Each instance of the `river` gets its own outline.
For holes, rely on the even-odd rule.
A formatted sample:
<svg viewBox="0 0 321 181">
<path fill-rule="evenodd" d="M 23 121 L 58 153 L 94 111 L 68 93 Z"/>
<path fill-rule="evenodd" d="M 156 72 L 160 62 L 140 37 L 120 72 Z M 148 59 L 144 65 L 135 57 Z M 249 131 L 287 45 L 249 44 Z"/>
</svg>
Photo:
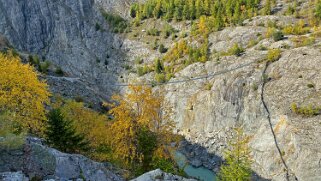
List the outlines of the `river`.
<svg viewBox="0 0 321 181">
<path fill-rule="evenodd" d="M 188 176 L 199 179 L 201 181 L 216 181 L 216 177 L 214 172 L 204 167 L 195 167 L 189 164 L 187 158 L 181 153 L 177 151 L 175 153 L 175 160 L 180 168 L 184 168 L 184 171 Z"/>
</svg>

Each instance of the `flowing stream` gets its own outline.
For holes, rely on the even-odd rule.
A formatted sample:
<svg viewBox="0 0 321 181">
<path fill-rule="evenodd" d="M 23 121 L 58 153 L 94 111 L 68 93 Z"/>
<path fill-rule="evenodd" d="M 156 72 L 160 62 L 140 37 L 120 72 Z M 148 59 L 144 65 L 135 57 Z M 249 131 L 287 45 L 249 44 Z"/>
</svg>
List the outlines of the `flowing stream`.
<svg viewBox="0 0 321 181">
<path fill-rule="evenodd" d="M 184 168 L 184 171 L 188 176 L 199 179 L 201 181 L 215 181 L 216 179 L 215 173 L 212 171 L 204 167 L 195 167 L 189 164 L 187 158 L 181 153 L 177 151 L 175 153 L 175 159 L 177 163 L 180 168 Z"/>
</svg>

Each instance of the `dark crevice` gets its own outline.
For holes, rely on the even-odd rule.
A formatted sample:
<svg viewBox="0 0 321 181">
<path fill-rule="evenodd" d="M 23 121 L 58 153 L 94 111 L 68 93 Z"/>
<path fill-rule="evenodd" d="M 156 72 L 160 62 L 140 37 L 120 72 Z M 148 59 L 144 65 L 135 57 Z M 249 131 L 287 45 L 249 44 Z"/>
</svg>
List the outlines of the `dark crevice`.
<svg viewBox="0 0 321 181">
<path fill-rule="evenodd" d="M 264 89 L 267 82 L 264 78 L 268 67 L 270 64 L 270 62 L 266 62 L 262 75 L 262 79 L 261 96 L 261 100 L 265 110 L 267 112 L 267 116 L 269 124 L 270 129 L 273 136 L 274 142 L 280 157 L 283 165 L 285 169 L 286 175 L 286 180 L 289 181 L 290 181 L 290 176 L 288 167 L 282 155 L 282 153 L 278 142 L 276 136 L 275 132 L 274 132 L 272 123 L 271 119 L 271 115 L 267 105 L 264 98 Z M 293 175 L 296 181 L 297 179 L 296 177 L 293 173 Z"/>
</svg>

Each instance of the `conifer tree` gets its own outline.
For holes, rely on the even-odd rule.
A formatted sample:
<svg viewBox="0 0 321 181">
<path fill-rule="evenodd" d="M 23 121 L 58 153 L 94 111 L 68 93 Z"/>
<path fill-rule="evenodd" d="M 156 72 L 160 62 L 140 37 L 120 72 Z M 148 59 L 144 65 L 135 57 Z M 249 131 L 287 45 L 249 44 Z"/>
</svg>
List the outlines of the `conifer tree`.
<svg viewBox="0 0 321 181">
<path fill-rule="evenodd" d="M 265 6 L 263 10 L 264 15 L 270 15 L 271 13 L 271 0 L 267 0 Z"/>
<path fill-rule="evenodd" d="M 61 151 L 69 153 L 77 153 L 82 151 L 86 151 L 88 148 L 88 142 L 86 141 L 85 140 L 83 135 L 77 133 L 70 120 L 65 119 L 60 109 L 54 109 L 49 113 L 48 118 L 48 126 L 46 132 L 45 132 L 48 144 L 56 148 Z"/>
<path fill-rule="evenodd" d="M 249 137 L 244 135 L 242 128 L 235 128 L 234 130 L 234 134 L 228 145 L 229 148 L 225 151 L 224 156 L 226 161 L 226 165 L 223 165 L 219 174 L 219 179 L 223 181 L 229 181 L 233 180 L 238 181 L 246 181 L 250 180 L 251 175 L 251 171 L 250 166 L 251 166 L 250 151 L 248 145 L 249 141 Z"/>
<path fill-rule="evenodd" d="M 161 59 L 156 59 L 155 64 L 155 72 L 157 73 L 161 73 L 163 70 L 163 66 L 160 60 Z"/>
</svg>

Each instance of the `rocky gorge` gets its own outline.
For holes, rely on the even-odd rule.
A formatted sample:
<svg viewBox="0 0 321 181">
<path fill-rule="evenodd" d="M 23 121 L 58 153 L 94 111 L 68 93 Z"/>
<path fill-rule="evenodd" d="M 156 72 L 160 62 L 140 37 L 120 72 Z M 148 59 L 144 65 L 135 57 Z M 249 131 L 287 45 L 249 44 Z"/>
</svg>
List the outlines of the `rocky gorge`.
<svg viewBox="0 0 321 181">
<path fill-rule="evenodd" d="M 264 37 L 268 30 L 265 24 L 272 20 L 281 25 L 292 24 L 298 21 L 296 18 L 285 16 L 281 13 L 268 16 L 258 16 L 243 22 L 243 26 L 228 27 L 221 31 L 210 33 L 209 38 L 210 60 L 204 63 L 194 63 L 177 72 L 170 81 L 185 81 L 175 84 L 164 84 L 154 87 L 154 91 L 164 92 L 165 103 L 172 111 L 170 116 L 176 124 L 175 132 L 184 136 L 187 142 L 183 143 L 182 151 L 195 167 L 203 166 L 218 172 L 223 152 L 235 126 L 242 126 L 246 134 L 251 137 L 250 144 L 253 159 L 252 170 L 263 180 L 297 180 L 312 181 L 321 180 L 321 124 L 320 115 L 311 117 L 294 114 L 291 110 L 291 104 L 306 105 L 320 105 L 321 78 L 320 69 L 321 65 L 320 38 L 317 37 L 312 45 L 297 46 L 291 39 L 291 34 L 279 41 Z M 81 97 L 86 101 L 97 105 L 102 101 L 108 99 L 114 92 L 125 91 L 124 86 L 116 86 L 141 80 L 150 81 L 154 76 L 153 71 L 141 77 L 127 67 L 135 67 L 135 57 L 144 57 L 145 62 L 151 62 L 160 54 L 143 41 L 144 37 L 143 31 L 149 27 L 137 31 L 142 35 L 137 38 L 112 33 L 101 12 L 102 8 L 108 11 L 121 12 L 123 16 L 128 18 L 127 7 L 132 1 L 86 0 L 30 0 L 26 1 L 16 0 L 0 0 L 0 46 L 11 46 L 23 53 L 39 55 L 44 60 L 50 61 L 53 67 L 61 67 L 66 75 L 60 77 L 50 73 L 44 77 L 50 86 L 51 91 L 70 98 Z M 123 180 L 119 176 L 102 165 L 78 155 L 67 155 L 39 144 L 32 143 L 24 149 L 41 151 L 26 159 L 35 161 L 25 162 L 23 166 L 21 160 L 24 155 L 21 151 L 0 155 L 0 172 L 4 172 L 3 178 L 15 177 L 20 181 L 28 178 L 22 173 L 35 174 L 44 174 L 47 179 L 68 179 L 103 180 Z M 235 42 L 247 48 L 241 56 L 215 56 L 216 52 L 222 52 L 233 46 Z M 183 178 L 170 175 L 157 170 L 135 180 L 151 180 L 151 176 L 162 180 L 183 180 Z M 278 48 L 282 50 L 280 60 L 270 63 L 264 62 L 270 48 Z M 34 157 L 43 156 L 60 166 L 49 165 L 39 168 L 31 164 L 42 165 Z M 288 3 L 279 0 L 275 10 L 282 11 Z M 191 25 L 172 24 L 175 28 L 181 30 Z M 173 42 L 167 39 L 164 46 L 171 47 Z M 248 46 L 252 40 L 258 40 L 254 46 Z M 300 8 L 306 8 L 307 3 L 302 2 Z M 205 79 L 194 80 L 194 79 L 206 75 Z M 10 161 L 14 156 L 18 161 Z M 8 172 L 16 172 L 10 177 Z M 309 32 L 306 36 L 313 36 Z M 100 30 L 96 29 L 98 23 Z"/>
</svg>

